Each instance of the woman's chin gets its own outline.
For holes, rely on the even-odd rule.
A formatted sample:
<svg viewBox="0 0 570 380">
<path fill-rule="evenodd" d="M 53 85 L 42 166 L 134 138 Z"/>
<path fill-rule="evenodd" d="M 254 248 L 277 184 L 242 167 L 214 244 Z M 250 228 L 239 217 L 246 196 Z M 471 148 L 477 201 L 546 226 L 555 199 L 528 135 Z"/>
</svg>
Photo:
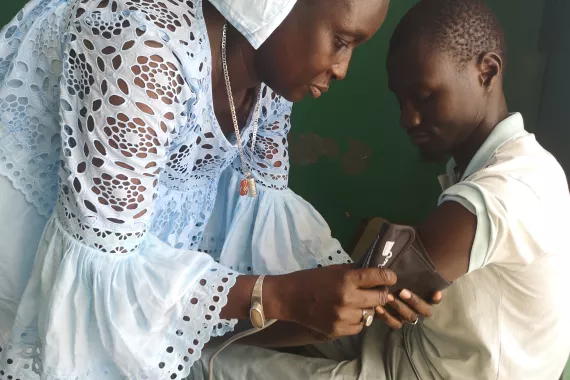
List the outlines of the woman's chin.
<svg viewBox="0 0 570 380">
<path fill-rule="evenodd" d="M 276 91 L 277 94 L 281 96 L 285 99 L 290 102 L 296 103 L 301 101 L 306 97 L 310 95 L 312 95 L 309 89 L 307 88 L 296 88 L 289 91 L 284 91 L 280 92 Z"/>
</svg>

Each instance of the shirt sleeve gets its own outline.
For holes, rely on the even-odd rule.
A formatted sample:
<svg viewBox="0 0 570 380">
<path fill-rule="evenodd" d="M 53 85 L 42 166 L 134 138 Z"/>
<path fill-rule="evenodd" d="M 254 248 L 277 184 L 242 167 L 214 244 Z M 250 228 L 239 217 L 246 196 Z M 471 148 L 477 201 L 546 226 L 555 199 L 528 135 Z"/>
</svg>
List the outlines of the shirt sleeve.
<svg viewBox="0 0 570 380">
<path fill-rule="evenodd" d="M 450 187 L 440 196 L 439 204 L 448 201 L 454 201 L 460 203 L 477 217 L 477 228 L 470 259 L 469 272 L 491 264 L 507 267 L 514 269 L 523 265 L 528 265 L 544 253 L 543 241 L 543 214 L 540 199 L 528 185 L 518 179 L 503 174 L 491 173 L 483 171 L 464 181 Z"/>
<path fill-rule="evenodd" d="M 122 39 L 109 39 L 96 28 L 84 27 L 70 44 L 66 53 L 61 105 L 63 120 L 63 137 L 62 182 L 60 198 L 70 229 L 76 232 L 76 237 L 88 245 L 106 252 L 132 252 L 138 248 L 148 229 L 154 206 L 160 174 L 165 165 L 168 146 L 185 120 L 185 105 L 191 93 L 182 76 L 178 61 L 164 40 L 153 34 L 151 27 L 143 31 L 132 26 L 120 30 Z M 99 15 L 100 19 L 87 19 L 87 23 L 102 24 L 108 21 L 129 24 L 135 20 L 116 13 Z"/>
</svg>

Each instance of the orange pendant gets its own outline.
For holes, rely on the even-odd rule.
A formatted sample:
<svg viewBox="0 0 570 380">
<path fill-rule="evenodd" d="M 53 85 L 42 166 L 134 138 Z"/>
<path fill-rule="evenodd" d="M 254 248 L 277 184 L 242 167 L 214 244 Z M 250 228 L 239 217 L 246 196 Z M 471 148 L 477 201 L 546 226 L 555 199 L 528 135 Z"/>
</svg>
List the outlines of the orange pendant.
<svg viewBox="0 0 570 380">
<path fill-rule="evenodd" d="M 245 178 L 240 181 L 240 183 L 239 192 L 240 196 L 244 196 L 248 194 L 249 188 L 248 182 Z"/>
</svg>

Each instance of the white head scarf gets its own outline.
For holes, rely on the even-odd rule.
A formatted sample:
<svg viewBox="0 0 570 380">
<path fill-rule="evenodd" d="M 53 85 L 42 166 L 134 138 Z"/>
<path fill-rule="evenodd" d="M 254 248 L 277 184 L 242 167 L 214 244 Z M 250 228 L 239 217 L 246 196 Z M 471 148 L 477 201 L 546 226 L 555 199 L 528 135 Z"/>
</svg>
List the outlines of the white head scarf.
<svg viewBox="0 0 570 380">
<path fill-rule="evenodd" d="M 255 49 L 259 48 L 283 21 L 291 11 L 297 0 L 209 0 L 226 19 L 233 26 L 246 37 L 249 42 Z"/>
</svg>

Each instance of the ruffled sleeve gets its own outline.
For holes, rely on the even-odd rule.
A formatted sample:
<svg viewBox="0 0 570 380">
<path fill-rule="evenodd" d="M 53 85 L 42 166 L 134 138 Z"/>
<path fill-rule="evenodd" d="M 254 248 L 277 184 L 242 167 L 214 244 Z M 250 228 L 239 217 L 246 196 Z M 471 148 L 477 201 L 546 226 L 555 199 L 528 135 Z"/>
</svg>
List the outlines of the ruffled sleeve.
<svg viewBox="0 0 570 380">
<path fill-rule="evenodd" d="M 323 217 L 307 202 L 288 188 L 289 160 L 287 135 L 290 129 L 291 104 L 273 93 L 266 85 L 261 92 L 263 96 L 272 100 L 263 104 L 260 118 L 258 136 L 253 154 L 251 154 L 251 132 L 249 133 L 245 152 L 252 165 L 252 172 L 258 185 L 258 197 L 241 196 L 238 194 L 239 184 L 243 177 L 239 156 L 222 175 L 219 183 L 217 199 L 213 214 L 206 227 L 202 249 L 208 252 L 224 265 L 244 273 L 269 274 L 287 273 L 308 268 L 351 262 L 350 257 L 346 254 L 337 240 L 332 237 L 330 229 Z"/>
<path fill-rule="evenodd" d="M 61 87 L 62 153 L 59 194 L 55 213 L 47 225 L 37 253 L 32 275 L 21 301 L 10 343 L 0 354 L 0 373 L 8 378 L 34 378 L 32 371 L 42 379 L 181 379 L 188 375 L 190 366 L 198 358 L 214 327 L 221 324 L 219 314 L 238 275 L 215 262 L 210 256 L 200 252 L 176 249 L 166 244 L 149 232 L 162 169 L 166 163 L 169 145 L 186 121 L 186 105 L 193 95 L 183 78 L 181 64 L 170 48 L 172 41 L 134 12 L 100 12 L 87 14 L 72 22 L 66 36 Z"/>
</svg>

